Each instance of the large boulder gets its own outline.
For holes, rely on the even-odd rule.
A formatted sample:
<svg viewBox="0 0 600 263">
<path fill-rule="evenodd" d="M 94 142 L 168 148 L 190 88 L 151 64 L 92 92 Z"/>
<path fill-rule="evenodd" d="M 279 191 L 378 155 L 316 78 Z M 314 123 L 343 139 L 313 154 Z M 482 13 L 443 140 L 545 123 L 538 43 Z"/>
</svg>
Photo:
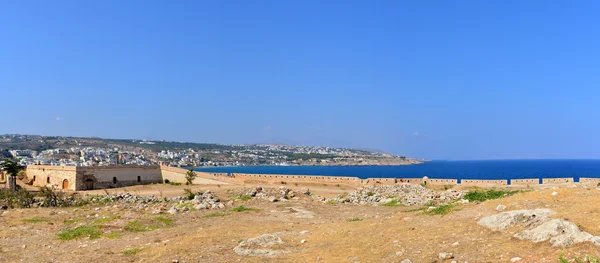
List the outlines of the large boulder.
<svg viewBox="0 0 600 263">
<path fill-rule="evenodd" d="M 509 211 L 486 217 L 479 220 L 478 224 L 482 226 L 486 227 L 492 230 L 500 230 L 508 228 L 518 224 L 527 227 L 536 226 L 548 220 L 548 217 L 555 214 L 555 212 L 549 209 L 535 209 L 533 210 L 517 210 Z"/>
<path fill-rule="evenodd" d="M 585 242 L 591 242 L 600 247 L 600 237 L 591 234 L 580 230 L 576 224 L 562 219 L 553 219 L 535 227 L 515 234 L 516 237 L 522 240 L 528 240 L 534 242 L 541 242 L 549 240 L 552 246 L 561 247 L 569 246 L 573 244 Z"/>
</svg>

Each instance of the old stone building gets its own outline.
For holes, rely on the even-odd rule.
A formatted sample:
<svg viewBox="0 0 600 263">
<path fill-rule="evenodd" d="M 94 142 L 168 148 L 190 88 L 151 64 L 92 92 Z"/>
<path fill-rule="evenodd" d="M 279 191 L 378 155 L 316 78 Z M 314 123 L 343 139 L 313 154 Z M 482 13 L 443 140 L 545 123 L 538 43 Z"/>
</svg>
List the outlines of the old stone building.
<svg viewBox="0 0 600 263">
<path fill-rule="evenodd" d="M 127 186 L 156 183 L 162 183 L 162 178 L 160 166 L 85 166 L 87 167 L 63 166 L 34 165 L 27 167 L 26 174 L 33 186 L 51 186 L 59 189 L 70 190 L 86 190 L 112 188 Z"/>
</svg>

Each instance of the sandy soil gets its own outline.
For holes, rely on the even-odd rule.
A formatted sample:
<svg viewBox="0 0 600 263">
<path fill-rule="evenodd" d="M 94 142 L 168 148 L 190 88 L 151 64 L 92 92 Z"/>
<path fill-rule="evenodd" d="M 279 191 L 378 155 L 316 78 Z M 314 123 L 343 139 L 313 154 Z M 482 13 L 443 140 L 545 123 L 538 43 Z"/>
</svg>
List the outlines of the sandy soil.
<svg viewBox="0 0 600 263">
<path fill-rule="evenodd" d="M 600 191 L 594 186 L 581 186 L 565 185 L 546 189 L 539 189 L 496 200 L 460 205 L 456 211 L 444 216 L 430 216 L 414 209 L 420 207 L 388 207 L 322 204 L 304 196 L 297 200 L 273 203 L 262 200 L 236 201 L 233 206 L 244 205 L 258 210 L 242 212 L 230 212 L 231 206 L 220 210 L 189 211 L 174 215 L 166 214 L 162 216 L 173 220 L 173 225 L 146 232 L 129 232 L 124 228 L 131 221 L 148 222 L 157 216 L 149 209 L 136 209 L 123 205 L 108 204 L 73 208 L 45 208 L 9 210 L 0 217 L 0 262 L 174 262 L 265 262 L 399 262 L 407 258 L 415 262 L 440 262 L 438 252 L 453 252 L 456 262 L 509 262 L 512 257 L 522 257 L 521 262 L 557 262 L 561 254 L 567 256 L 600 255 L 600 249 L 590 244 L 580 244 L 565 248 L 552 247 L 549 243 L 533 243 L 512 238 L 516 229 L 500 232 L 491 231 L 477 225 L 477 220 L 484 216 L 498 213 L 495 209 L 498 204 L 505 204 L 508 210 L 542 208 L 550 208 L 557 212 L 556 218 L 565 218 L 579 225 L 583 230 L 600 236 Z M 237 255 L 233 249 L 240 241 L 267 233 L 277 233 L 285 243 L 277 247 L 290 252 L 274 257 L 254 257 Z M 227 190 L 244 187 L 239 185 L 198 185 L 190 186 L 150 185 L 107 190 L 111 192 L 127 192 L 145 195 L 181 196 L 183 187 L 201 190 L 212 189 L 222 200 L 228 200 Z M 97 239 L 58 240 L 57 234 L 63 230 L 90 224 L 99 224 L 105 234 Z M 293 189 L 308 187 L 316 194 L 330 196 L 353 190 L 352 186 L 312 185 L 286 185 Z M 206 217 L 208 213 L 225 212 L 223 217 Z M 97 218 L 114 217 L 107 222 L 98 223 Z M 135 249 L 138 253 L 126 255 L 125 251 Z M 104 194 L 104 191 L 92 191 L 87 194 Z M 363 220 L 349 222 L 353 217 Z M 555 190 L 559 195 L 551 195 Z"/>
</svg>

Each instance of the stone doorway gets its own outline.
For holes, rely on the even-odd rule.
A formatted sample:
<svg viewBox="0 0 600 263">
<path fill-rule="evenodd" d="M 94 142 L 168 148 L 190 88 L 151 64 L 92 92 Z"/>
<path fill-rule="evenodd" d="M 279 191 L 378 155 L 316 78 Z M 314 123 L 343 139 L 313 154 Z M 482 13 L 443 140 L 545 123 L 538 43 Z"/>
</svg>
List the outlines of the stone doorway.
<svg viewBox="0 0 600 263">
<path fill-rule="evenodd" d="M 64 179 L 62 185 L 62 189 L 67 190 L 69 189 L 69 181 L 66 179 Z"/>
<path fill-rule="evenodd" d="M 86 190 L 93 190 L 94 188 L 94 181 L 91 179 L 86 179 L 84 183 L 85 183 Z"/>
</svg>

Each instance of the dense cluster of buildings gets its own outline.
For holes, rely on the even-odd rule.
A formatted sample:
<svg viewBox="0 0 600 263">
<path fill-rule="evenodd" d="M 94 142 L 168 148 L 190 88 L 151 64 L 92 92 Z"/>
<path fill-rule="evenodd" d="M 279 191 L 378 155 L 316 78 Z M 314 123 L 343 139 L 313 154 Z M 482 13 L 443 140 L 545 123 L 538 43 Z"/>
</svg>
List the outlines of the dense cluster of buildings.
<svg viewBox="0 0 600 263">
<path fill-rule="evenodd" d="M 159 141 L 115 140 L 95 138 L 54 137 L 44 136 L 17 135 L 5 135 L 0 137 L 0 159 L 7 158 L 19 158 L 24 165 L 85 166 L 115 166 L 119 165 L 144 166 L 162 164 L 168 166 L 186 167 L 217 166 L 270 165 L 382 165 L 409 164 L 415 160 L 383 153 L 361 150 L 342 148 L 314 146 L 272 145 L 270 144 L 236 145 L 201 144 Z"/>
</svg>

